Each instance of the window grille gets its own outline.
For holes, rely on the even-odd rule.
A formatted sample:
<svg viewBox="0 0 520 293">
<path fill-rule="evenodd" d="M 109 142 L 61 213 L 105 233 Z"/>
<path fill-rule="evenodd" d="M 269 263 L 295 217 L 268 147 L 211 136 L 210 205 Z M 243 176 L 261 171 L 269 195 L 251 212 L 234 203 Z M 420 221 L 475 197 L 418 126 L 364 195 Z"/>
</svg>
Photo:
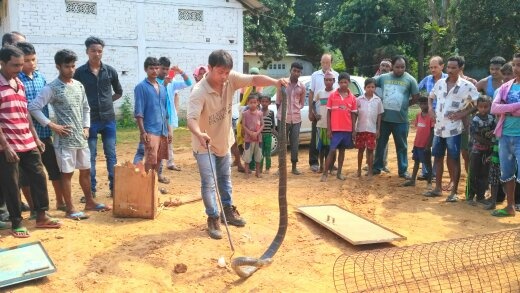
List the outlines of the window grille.
<svg viewBox="0 0 520 293">
<path fill-rule="evenodd" d="M 97 3 L 91 2 L 71 1 L 66 1 L 66 12 L 82 14 L 96 15 L 97 13 Z"/>
<path fill-rule="evenodd" d="M 179 9 L 178 12 L 178 20 L 183 21 L 193 21 L 202 22 L 203 20 L 203 11 L 201 10 L 193 10 L 183 9 Z"/>
</svg>

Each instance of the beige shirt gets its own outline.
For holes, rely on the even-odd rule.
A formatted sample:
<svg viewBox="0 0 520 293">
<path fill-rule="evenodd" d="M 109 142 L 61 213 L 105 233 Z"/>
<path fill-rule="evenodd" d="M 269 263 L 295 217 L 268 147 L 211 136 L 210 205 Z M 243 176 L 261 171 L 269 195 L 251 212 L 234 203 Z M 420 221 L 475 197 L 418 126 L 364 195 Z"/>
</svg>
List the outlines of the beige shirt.
<svg viewBox="0 0 520 293">
<path fill-rule="evenodd" d="M 193 119 L 197 121 L 202 132 L 206 132 L 211 139 L 211 151 L 218 156 L 224 156 L 228 154 L 231 146 L 234 142 L 234 136 L 232 128 L 232 104 L 235 91 L 241 88 L 252 85 L 253 80 L 253 76 L 242 74 L 232 70 L 229 75 L 228 80 L 224 83 L 221 96 L 209 85 L 205 75 L 201 81 L 195 85 L 190 95 L 187 115 L 187 119 Z M 192 133 L 192 148 L 195 153 L 204 153 L 208 151 L 201 145 L 199 139 Z"/>
</svg>

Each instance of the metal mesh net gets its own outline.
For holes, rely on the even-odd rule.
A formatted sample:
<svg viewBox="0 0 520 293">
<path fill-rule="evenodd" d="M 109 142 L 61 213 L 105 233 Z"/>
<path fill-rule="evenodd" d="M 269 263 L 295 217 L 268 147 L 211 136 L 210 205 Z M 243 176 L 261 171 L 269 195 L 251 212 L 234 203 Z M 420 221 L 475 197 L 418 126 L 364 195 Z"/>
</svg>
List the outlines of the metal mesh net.
<svg viewBox="0 0 520 293">
<path fill-rule="evenodd" d="M 334 280 L 337 291 L 346 292 L 520 292 L 520 229 L 513 230 L 467 238 L 403 247 L 390 248 L 357 253 L 350 255 L 341 255 L 334 264 Z"/>
</svg>

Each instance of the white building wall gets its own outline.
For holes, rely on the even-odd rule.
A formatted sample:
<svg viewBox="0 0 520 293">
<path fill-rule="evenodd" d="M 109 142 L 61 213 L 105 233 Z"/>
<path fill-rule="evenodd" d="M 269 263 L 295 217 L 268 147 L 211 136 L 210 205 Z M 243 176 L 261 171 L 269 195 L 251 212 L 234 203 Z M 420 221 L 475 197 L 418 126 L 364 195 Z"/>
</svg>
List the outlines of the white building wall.
<svg viewBox="0 0 520 293">
<path fill-rule="evenodd" d="M 170 57 L 173 64 L 177 64 L 191 76 L 195 67 L 207 63 L 207 59 L 212 50 L 221 49 L 229 51 L 234 57 L 234 69 L 241 72 L 243 64 L 243 6 L 235 0 L 159 0 L 83 0 L 82 2 L 96 3 L 97 15 L 66 12 L 66 0 L 2 0 L 10 6 L 9 11 L 15 11 L 7 17 L 1 16 L 1 31 L 18 30 L 26 35 L 29 42 L 34 43 L 39 59 L 39 67 L 49 81 L 57 76 L 53 58 L 56 51 L 65 48 L 73 50 L 78 54 L 79 60 L 77 66 L 84 64 L 87 60 L 84 44 L 85 39 L 92 35 L 102 38 L 106 44 L 103 57 L 104 62 L 112 66 L 118 71 L 125 95 L 129 95 L 133 99 L 133 87 L 146 76 L 143 67 L 144 59 L 148 56 L 158 57 L 163 56 Z M 203 10 L 203 22 L 195 21 L 178 20 L 179 9 Z M 181 91 L 181 112 L 185 112 L 189 93 L 189 89 Z M 118 101 L 116 108 L 122 103 Z"/>
</svg>

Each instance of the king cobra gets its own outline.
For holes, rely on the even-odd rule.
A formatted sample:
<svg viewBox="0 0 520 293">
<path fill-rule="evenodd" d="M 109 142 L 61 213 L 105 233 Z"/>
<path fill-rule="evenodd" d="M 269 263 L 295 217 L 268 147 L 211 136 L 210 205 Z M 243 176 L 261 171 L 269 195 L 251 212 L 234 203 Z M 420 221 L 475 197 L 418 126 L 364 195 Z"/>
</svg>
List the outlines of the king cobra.
<svg viewBox="0 0 520 293">
<path fill-rule="evenodd" d="M 286 233 L 288 222 L 287 200 L 286 196 L 287 190 L 287 176 L 286 155 L 287 151 L 286 142 L 286 119 L 287 97 L 285 87 L 281 87 L 282 96 L 281 113 L 281 120 L 278 133 L 279 149 L 280 149 L 278 158 L 279 166 L 279 188 L 278 192 L 279 212 L 280 217 L 278 231 L 270 246 L 268 248 L 260 258 L 248 257 L 238 257 L 232 260 L 231 266 L 236 273 L 242 278 L 248 278 L 260 268 L 268 265 L 272 263 L 272 259 L 283 242 Z"/>
</svg>

